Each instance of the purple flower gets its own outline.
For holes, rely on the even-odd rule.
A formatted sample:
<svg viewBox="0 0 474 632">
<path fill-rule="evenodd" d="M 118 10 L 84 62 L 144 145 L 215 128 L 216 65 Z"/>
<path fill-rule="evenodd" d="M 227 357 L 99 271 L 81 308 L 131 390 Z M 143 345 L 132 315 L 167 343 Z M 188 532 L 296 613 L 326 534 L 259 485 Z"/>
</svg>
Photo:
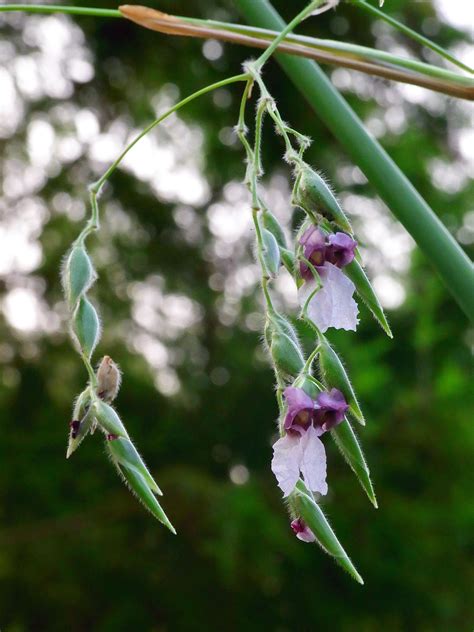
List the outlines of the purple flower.
<svg viewBox="0 0 474 632">
<path fill-rule="evenodd" d="M 337 267 L 331 263 L 326 262 L 323 267 L 318 267 L 318 273 L 323 286 L 311 297 L 307 310 L 307 315 L 323 334 L 329 327 L 355 331 L 358 323 L 358 308 L 353 296 L 355 287 L 351 280 Z M 298 293 L 300 303 L 303 308 L 308 298 L 317 287 L 316 280 L 304 282 Z"/>
<path fill-rule="evenodd" d="M 301 518 L 299 518 L 292 521 L 290 525 L 295 534 L 297 538 L 305 542 L 315 542 L 316 538 L 314 534 L 311 530 Z"/>
<path fill-rule="evenodd" d="M 288 411 L 285 419 L 284 426 L 287 433 L 293 435 L 302 435 L 313 422 L 315 405 L 314 401 L 300 388 L 292 387 L 287 387 L 284 392 L 284 396 L 288 407 Z"/>
<path fill-rule="evenodd" d="M 328 431 L 343 421 L 346 412 L 349 407 L 342 392 L 335 388 L 328 392 L 326 391 L 319 394 L 317 398 L 314 415 L 315 425 L 321 427 L 323 431 Z"/>
<path fill-rule="evenodd" d="M 349 264 L 354 258 L 354 252 L 357 245 L 357 242 L 348 235 L 342 232 L 336 232 L 338 233 L 329 235 L 328 240 L 328 244 L 325 252 L 326 256 L 326 260 L 340 268 L 341 268 Z"/>
<path fill-rule="evenodd" d="M 322 266 L 325 262 L 326 245 L 324 235 L 315 225 L 311 225 L 303 234 L 299 242 L 303 247 L 303 253 L 305 258 L 312 263 L 314 267 Z M 308 280 L 313 279 L 313 275 L 308 265 L 304 262 L 300 262 L 300 272 L 303 279 Z"/>
</svg>

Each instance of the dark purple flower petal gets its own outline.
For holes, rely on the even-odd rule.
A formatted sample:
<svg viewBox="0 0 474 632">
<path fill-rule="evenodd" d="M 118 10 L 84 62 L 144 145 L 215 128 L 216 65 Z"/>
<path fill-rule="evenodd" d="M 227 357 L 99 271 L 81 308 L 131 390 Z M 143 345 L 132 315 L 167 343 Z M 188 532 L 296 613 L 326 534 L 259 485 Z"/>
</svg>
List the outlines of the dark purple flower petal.
<svg viewBox="0 0 474 632">
<path fill-rule="evenodd" d="M 314 412 L 315 425 L 321 427 L 323 431 L 328 431 L 343 421 L 346 412 L 349 407 L 342 393 L 337 389 L 333 388 L 328 392 L 326 391 L 319 394 L 316 401 L 315 414 Z"/>
<path fill-rule="evenodd" d="M 311 530 L 301 518 L 299 518 L 292 521 L 290 525 L 295 534 L 297 538 L 305 542 L 314 542 L 316 539 L 314 534 Z"/>
<path fill-rule="evenodd" d="M 285 430 L 291 434 L 296 432 L 302 434 L 313 422 L 314 409 L 315 403 L 302 389 L 294 387 L 287 387 L 284 392 L 284 396 L 288 407 L 288 411 L 285 420 L 284 426 Z"/>
<path fill-rule="evenodd" d="M 311 225 L 304 233 L 299 242 L 303 247 L 303 251 L 304 257 L 316 267 L 324 265 L 325 261 L 326 244 L 324 235 L 315 225 Z M 308 280 L 312 279 L 313 275 L 310 269 L 306 263 L 302 262 L 300 264 L 300 272 L 303 279 Z"/>
<path fill-rule="evenodd" d="M 354 258 L 354 252 L 357 245 L 357 242 L 348 235 L 342 232 L 336 232 L 338 233 L 329 235 L 328 239 L 328 243 L 325 254 L 328 261 L 340 268 L 341 268 L 349 264 Z"/>
</svg>

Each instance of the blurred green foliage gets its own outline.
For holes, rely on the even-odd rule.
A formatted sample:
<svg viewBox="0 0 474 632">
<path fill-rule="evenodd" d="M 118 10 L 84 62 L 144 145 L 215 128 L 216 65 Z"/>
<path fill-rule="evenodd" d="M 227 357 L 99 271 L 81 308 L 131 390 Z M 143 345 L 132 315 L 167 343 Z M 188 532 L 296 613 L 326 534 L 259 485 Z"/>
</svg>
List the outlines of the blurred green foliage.
<svg viewBox="0 0 474 632">
<path fill-rule="evenodd" d="M 234 86 L 216 99 L 206 96 L 179 113 L 182 121 L 202 131 L 201 168 L 210 191 L 206 201 L 196 207 L 197 239 L 187 238 L 191 228 L 175 220 L 184 204 L 154 190 L 127 171 L 116 172 L 102 199 L 103 231 L 89 241 L 100 279 L 92 292 L 105 324 L 99 353 L 108 353 L 123 367 L 124 381 L 116 406 L 165 494 L 163 504 L 179 535 L 175 538 L 148 515 L 117 479 L 98 437 L 89 438 L 69 461 L 64 459 L 71 403 L 86 381 L 83 368 L 68 339 L 64 322 L 48 331 L 23 332 L 1 317 L 0 454 L 0 627 L 3 632 L 74 630 L 227 630 L 456 631 L 472 629 L 473 544 L 472 459 L 474 439 L 467 325 L 464 317 L 415 248 L 403 280 L 407 299 L 388 314 L 395 341 L 388 340 L 364 308 L 358 335 L 339 333 L 330 337 L 345 360 L 369 423 L 359 432 L 373 476 L 380 508 L 374 511 L 333 445 L 328 449 L 330 493 L 323 505 L 340 539 L 367 583 L 360 588 L 315 547 L 298 542 L 292 534 L 269 465 L 276 412 L 271 373 L 259 348 L 259 333 L 249 323 L 260 308 L 259 289 L 254 284 L 236 301 L 233 322 L 221 318 L 222 291 L 215 274 L 229 282 L 233 267 L 251 265 L 251 246 L 246 237 L 234 260 L 215 256 L 215 236 L 205 220 L 208 208 L 220 201 L 226 183 L 243 179 L 242 153 L 238 145 L 223 141 L 220 132 L 235 124 L 240 87 Z M 162 87 L 173 84 L 182 96 L 238 70 L 250 51 L 225 45 L 223 55 L 207 60 L 202 42 L 157 35 L 120 20 L 64 19 L 81 27 L 96 75 L 89 81 L 76 83 L 70 97 L 22 99 L 23 115 L 14 133 L 0 140 L 4 173 L 12 159 L 28 167 L 27 137 L 30 121 L 48 119 L 58 135 L 75 132 L 68 118 L 57 115 L 60 105 L 93 110 L 102 131 L 118 118 L 130 128 L 139 129 L 154 117 L 153 102 Z M 433 186 L 431 161 L 460 161 L 448 124 L 464 114 L 452 100 L 438 96 L 428 103 L 410 101 L 402 112 L 408 125 L 401 134 L 386 129 L 380 140 L 453 233 L 460 229 L 473 191 L 466 185 L 455 191 Z M 61 211 L 61 200 L 86 200 L 86 186 L 108 166 L 93 161 L 84 149 L 78 157 L 51 171 L 38 191 L 24 193 L 51 209 L 41 231 L 42 262 L 27 278 L 13 269 L 0 278 L 2 295 L 31 281 L 47 306 L 62 315 L 59 263 L 81 226 L 81 216 Z M 164 346 L 181 385 L 178 394 L 169 397 L 155 388 L 155 370 L 133 346 L 132 338 L 144 332 L 131 307 L 135 287 L 148 280 L 169 293 L 185 295 L 200 305 L 200 320 L 173 339 L 161 328 L 147 332 L 150 346 L 157 340 Z M 371 201 L 373 191 L 361 178 L 342 182 L 339 167 L 348 165 L 347 158 L 272 61 L 264 75 L 285 117 L 315 139 L 308 158 L 331 177 L 336 189 Z M 373 46 L 375 36 L 368 16 L 350 7 L 339 7 L 337 14 L 323 15 L 304 26 L 307 31 Z M 352 74 L 354 87 L 345 94 L 358 113 L 367 120 L 401 104 L 386 95 L 400 94 L 393 85 Z M 173 13 L 238 20 L 231 3 L 166 1 L 158 6 Z M 414 28 L 436 24 L 432 4 L 392 0 L 384 6 Z M 36 51 L 24 38 L 25 15 L 1 18 L 1 39 L 20 58 Z M 265 182 L 290 177 L 280 158 L 283 147 L 267 125 L 264 143 Z M 447 47 L 463 41 L 463 34 L 440 24 L 435 40 Z M 10 222 L 21 195 L 5 197 L 4 222 Z M 402 40 L 407 49 L 420 56 L 417 44 Z"/>
</svg>

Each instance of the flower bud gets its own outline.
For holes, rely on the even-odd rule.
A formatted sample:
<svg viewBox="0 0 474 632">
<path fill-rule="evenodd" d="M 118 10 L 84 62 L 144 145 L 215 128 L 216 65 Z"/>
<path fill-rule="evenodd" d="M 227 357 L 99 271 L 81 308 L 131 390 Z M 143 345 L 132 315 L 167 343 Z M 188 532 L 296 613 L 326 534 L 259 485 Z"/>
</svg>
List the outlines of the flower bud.
<svg viewBox="0 0 474 632">
<path fill-rule="evenodd" d="M 387 321 L 382 307 L 379 302 L 374 290 L 362 267 L 355 258 L 351 263 L 344 268 L 344 272 L 351 280 L 354 283 L 356 290 L 360 297 L 370 310 L 375 318 L 388 336 L 393 339 L 393 336 L 390 327 Z"/>
<path fill-rule="evenodd" d="M 329 186 L 319 174 L 309 167 L 305 167 L 301 174 L 295 194 L 295 202 L 312 215 L 320 214 L 336 224 L 342 229 L 350 234 L 354 233 L 348 219 L 336 199 Z"/>
<path fill-rule="evenodd" d="M 121 373 L 116 363 L 108 356 L 104 356 L 97 371 L 97 394 L 99 398 L 108 403 L 111 403 L 116 397 L 120 388 L 121 378 Z"/>
<path fill-rule="evenodd" d="M 63 284 L 66 296 L 71 309 L 74 307 L 79 297 L 87 291 L 96 279 L 96 275 L 90 259 L 83 245 L 73 247 L 73 248 L 67 257 L 63 272 Z"/>
<path fill-rule="evenodd" d="M 83 295 L 74 313 L 73 322 L 73 331 L 76 337 L 80 347 L 87 357 L 90 358 L 94 349 L 98 342 L 100 337 L 100 322 L 97 312 L 92 304 Z"/>
<path fill-rule="evenodd" d="M 327 387 L 331 388 L 335 387 L 341 391 L 350 407 L 350 411 L 360 424 L 365 425 L 364 417 L 347 374 L 340 359 L 324 336 L 320 333 L 319 338 L 319 354 L 320 366 L 324 383 Z"/>
<path fill-rule="evenodd" d="M 100 427 L 106 434 L 115 435 L 118 437 L 123 437 L 128 438 L 127 432 L 115 410 L 111 406 L 99 400 L 96 400 L 93 405 L 93 413 Z"/>
<path fill-rule="evenodd" d="M 282 248 L 286 248 L 286 238 L 282 228 L 276 217 L 266 208 L 262 213 L 262 219 L 263 225 L 269 232 L 273 234 L 278 244 Z"/>
<path fill-rule="evenodd" d="M 276 239 L 271 232 L 264 228 L 262 231 L 263 249 L 262 256 L 265 267 L 269 276 L 273 278 L 277 276 L 281 264 L 280 253 L 280 249 Z"/>
<path fill-rule="evenodd" d="M 300 373 L 304 366 L 304 359 L 301 350 L 289 336 L 282 332 L 276 330 L 273 334 L 271 347 L 270 349 L 272 357 L 276 367 L 284 373 L 293 377 Z"/>
</svg>

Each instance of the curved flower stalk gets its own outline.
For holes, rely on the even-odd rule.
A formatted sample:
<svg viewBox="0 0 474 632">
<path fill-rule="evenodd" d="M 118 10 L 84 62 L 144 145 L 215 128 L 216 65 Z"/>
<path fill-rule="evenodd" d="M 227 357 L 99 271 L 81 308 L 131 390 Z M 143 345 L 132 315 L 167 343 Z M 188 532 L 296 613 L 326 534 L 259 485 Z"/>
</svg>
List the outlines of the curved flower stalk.
<svg viewBox="0 0 474 632">
<path fill-rule="evenodd" d="M 279 408 L 279 437 L 274 445 L 271 467 L 288 506 L 293 531 L 301 541 L 318 543 L 330 554 L 359 582 L 363 582 L 332 530 L 315 498 L 326 495 L 329 489 L 324 435 L 331 435 L 346 461 L 354 472 L 372 504 L 377 507 L 368 467 L 348 416 L 365 426 L 365 420 L 347 373 L 342 362 L 324 335 L 329 328 L 356 330 L 358 323 L 358 307 L 354 298 L 356 292 L 363 298 L 387 334 L 391 336 L 390 329 L 373 290 L 361 267 L 356 238 L 350 222 L 324 178 L 304 162 L 303 155 L 311 140 L 285 123 L 261 76 L 262 58 L 243 64 L 249 77 L 243 94 L 236 131 L 246 152 L 246 166 L 245 182 L 250 191 L 256 239 L 256 254 L 261 270 L 266 315 L 265 340 L 276 378 L 276 391 Z M 281 226 L 262 200 L 257 184 L 263 172 L 261 160 L 262 127 L 265 116 L 270 116 L 285 145 L 284 159 L 293 167 L 295 181 L 291 202 L 304 210 L 306 218 L 295 237 L 293 249 L 288 243 Z M 283 265 L 295 279 L 301 304 L 301 318 L 310 323 L 315 333 L 315 347 L 306 359 L 295 329 L 289 319 L 275 309 L 269 290 Z M 250 144 L 245 119 L 246 104 L 255 86 L 259 92 L 256 109 L 254 140 Z M 313 363 L 318 365 L 318 373 L 324 381 L 320 382 L 312 376 Z"/>
</svg>

